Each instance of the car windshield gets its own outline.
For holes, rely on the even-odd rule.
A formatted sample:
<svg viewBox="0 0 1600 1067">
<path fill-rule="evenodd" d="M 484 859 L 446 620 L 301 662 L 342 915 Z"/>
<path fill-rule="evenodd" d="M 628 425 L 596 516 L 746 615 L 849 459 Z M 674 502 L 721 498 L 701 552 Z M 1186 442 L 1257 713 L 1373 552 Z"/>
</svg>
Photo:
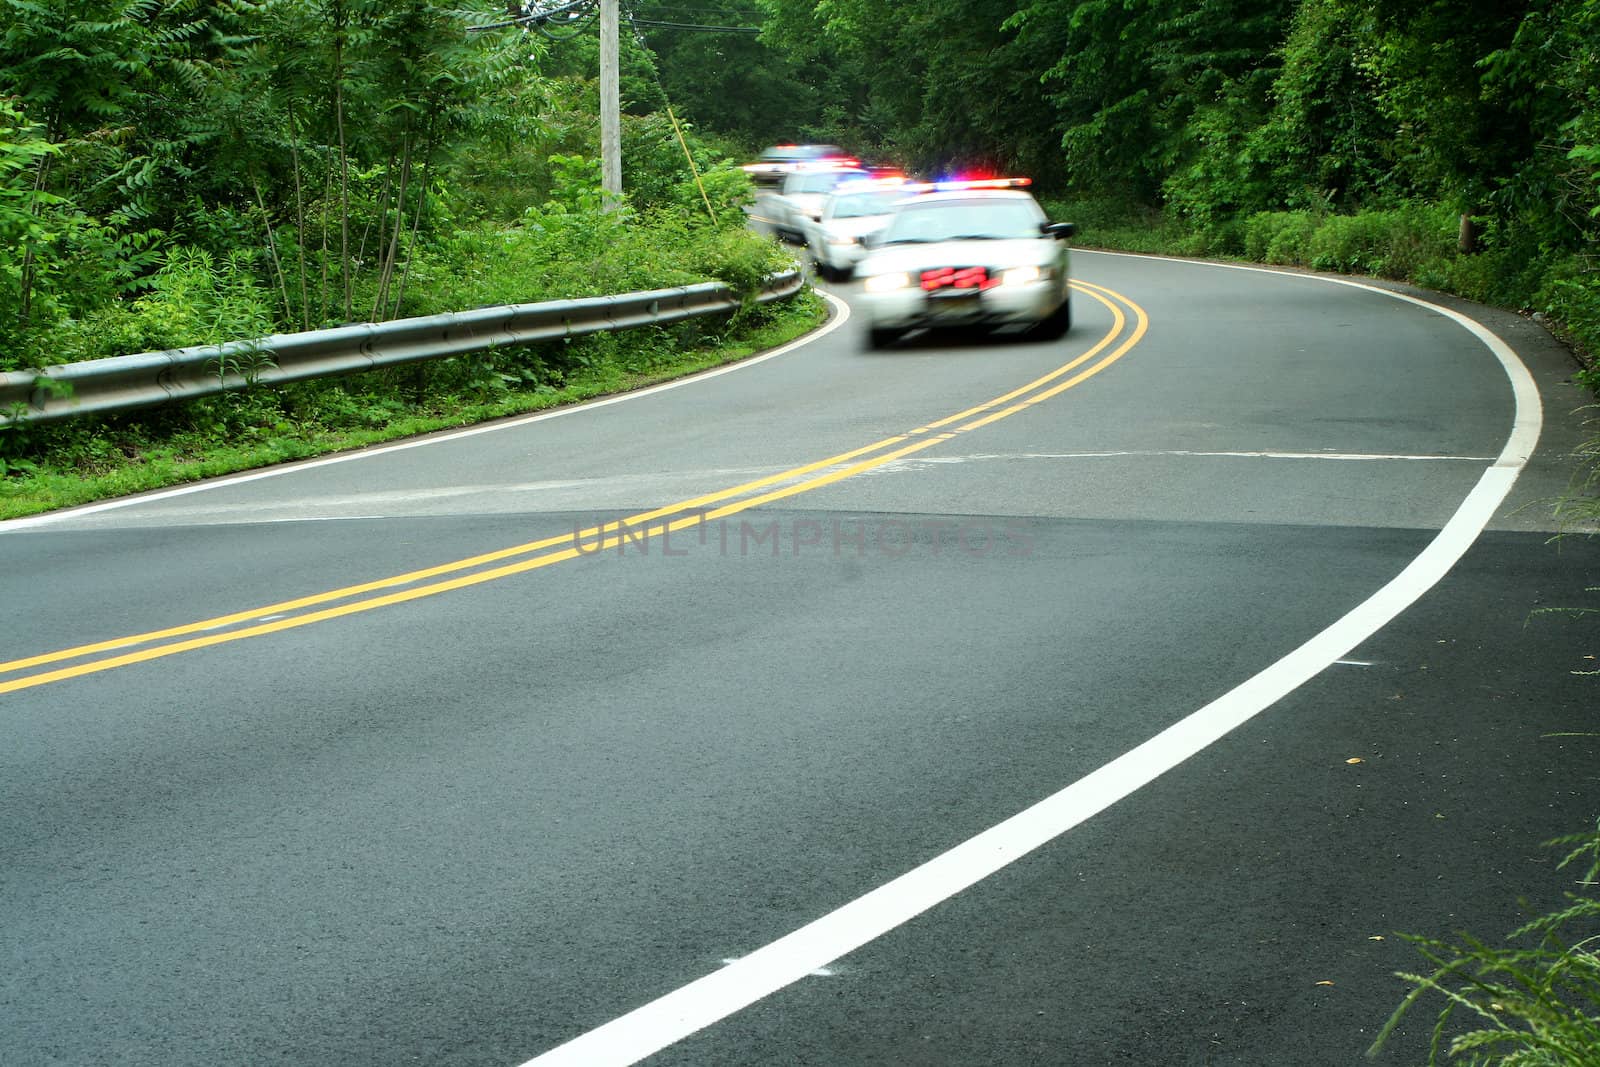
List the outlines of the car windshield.
<svg viewBox="0 0 1600 1067">
<path fill-rule="evenodd" d="M 838 195 L 834 201 L 831 218 L 859 218 L 887 214 L 893 204 L 904 198 L 905 194 L 895 190 L 887 190 Z"/>
<path fill-rule="evenodd" d="M 857 172 L 817 172 L 791 176 L 785 186 L 785 193 L 805 193 L 818 194 L 830 192 L 843 181 L 860 177 Z"/>
<path fill-rule="evenodd" d="M 992 239 L 1035 238 L 1041 235 L 1040 224 L 1045 220 L 1042 212 L 1032 199 L 997 199 L 944 200 L 907 204 L 896 212 L 885 232 L 884 243 L 918 243 L 965 239 Z"/>
</svg>

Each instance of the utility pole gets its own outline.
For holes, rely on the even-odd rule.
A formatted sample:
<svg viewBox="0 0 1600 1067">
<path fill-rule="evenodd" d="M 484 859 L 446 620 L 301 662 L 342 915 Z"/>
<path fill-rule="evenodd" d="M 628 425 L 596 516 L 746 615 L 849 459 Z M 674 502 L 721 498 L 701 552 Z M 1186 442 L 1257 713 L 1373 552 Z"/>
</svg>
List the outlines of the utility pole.
<svg viewBox="0 0 1600 1067">
<path fill-rule="evenodd" d="M 619 45 L 619 0 L 599 0 L 600 22 L 600 116 L 602 171 L 602 191 L 606 210 L 614 210 L 621 205 L 622 186 L 620 130 Z"/>
</svg>

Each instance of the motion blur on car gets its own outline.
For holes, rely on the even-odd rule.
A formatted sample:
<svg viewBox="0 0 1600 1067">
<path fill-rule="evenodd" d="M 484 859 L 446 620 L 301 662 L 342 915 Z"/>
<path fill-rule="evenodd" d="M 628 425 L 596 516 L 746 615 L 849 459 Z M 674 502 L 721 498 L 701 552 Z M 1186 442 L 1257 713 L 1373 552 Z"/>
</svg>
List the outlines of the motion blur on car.
<svg viewBox="0 0 1600 1067">
<path fill-rule="evenodd" d="M 869 250 L 855 268 L 864 290 L 862 302 L 869 347 L 883 348 L 913 329 L 949 327 L 1022 327 L 1041 339 L 1058 339 L 1070 329 L 1071 310 L 1066 240 L 1076 232 L 1072 223 L 1051 223 L 1036 200 L 1025 190 L 1026 178 L 931 183 L 920 196 L 898 202 L 884 229 L 869 239 Z"/>
<path fill-rule="evenodd" d="M 881 179 L 861 179 L 842 182 L 823 198 L 819 212 L 814 218 L 805 219 L 802 226 L 806 244 L 821 277 L 828 280 L 847 280 L 866 253 L 865 241 L 886 226 L 894 206 L 914 192 L 907 192 L 908 184 L 903 177 Z"/>
<path fill-rule="evenodd" d="M 780 238 L 797 242 L 805 241 L 805 226 L 819 217 L 825 198 L 843 183 L 864 178 L 868 173 L 861 168 L 836 169 L 805 169 L 785 176 L 778 192 L 759 201 L 766 217 Z"/>
<path fill-rule="evenodd" d="M 756 161 L 741 167 L 758 186 L 770 186 L 780 184 L 787 175 L 809 169 L 850 169 L 859 167 L 859 161 L 837 145 L 817 144 L 804 145 L 794 144 L 779 144 L 764 150 Z"/>
</svg>

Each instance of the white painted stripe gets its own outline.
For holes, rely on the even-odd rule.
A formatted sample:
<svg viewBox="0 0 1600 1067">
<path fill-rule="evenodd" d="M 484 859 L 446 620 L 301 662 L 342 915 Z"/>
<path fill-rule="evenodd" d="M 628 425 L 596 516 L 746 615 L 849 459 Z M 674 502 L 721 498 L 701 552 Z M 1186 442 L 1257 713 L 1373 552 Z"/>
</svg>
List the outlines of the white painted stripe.
<svg viewBox="0 0 1600 1067">
<path fill-rule="evenodd" d="M 1479 322 L 1457 311 L 1407 294 L 1346 278 L 1295 272 L 1254 265 L 1192 261 L 1172 257 L 1088 250 L 1077 250 L 1091 255 L 1156 260 L 1185 265 L 1268 274 L 1281 278 L 1297 279 L 1341 285 L 1377 294 L 1416 305 L 1450 319 L 1475 336 L 1494 353 L 1511 382 L 1516 402 L 1516 416 L 1512 432 L 1496 463 L 1515 466 L 1518 471 L 1526 464 L 1536 446 L 1542 423 L 1542 409 L 1537 388 L 1529 371 L 1508 344 Z"/>
<path fill-rule="evenodd" d="M 523 1067 L 596 1066 L 633 1064 L 792 983 L 904 923 L 1082 823 L 1199 752 L 1255 716 L 1361 644 L 1433 587 L 1472 545 L 1506 497 L 1536 445 L 1542 421 L 1540 399 L 1531 375 L 1510 347 L 1478 323 L 1458 313 L 1412 297 L 1340 279 L 1320 279 L 1371 291 L 1429 308 L 1461 324 L 1495 353 L 1511 382 L 1516 408 L 1514 427 L 1503 451 L 1433 540 L 1404 570 L 1360 605 L 1268 668 L 1135 748 L 1042 801 L 871 892 L 724 967 L 525 1063 Z"/>
<path fill-rule="evenodd" d="M 822 967 L 810 972 L 810 976 L 815 977 L 831 977 L 835 976 L 836 972 L 830 968 Z M 738 958 L 725 958 L 720 961 L 724 966 L 731 965 L 738 962 Z"/>
<path fill-rule="evenodd" d="M 1428 454 L 1381 454 L 1328 452 L 1324 453 L 1260 451 L 1172 451 L 1164 453 L 1136 453 L 1178 456 L 1257 458 L 1301 460 L 1386 461 L 1463 461 L 1479 463 L 1490 462 L 1496 457 Z"/>
<path fill-rule="evenodd" d="M 953 464 L 991 460 L 1036 460 L 1141 457 L 1192 457 L 1259 458 L 1295 460 L 1392 461 L 1441 461 L 1487 463 L 1494 462 L 1497 457 L 1430 454 L 1388 454 L 1333 452 L 1234 451 L 1180 450 L 1094 450 L 1057 453 L 978 453 L 966 455 L 917 457 L 898 462 L 909 464 Z"/>
<path fill-rule="evenodd" d="M 1376 665 L 1373 662 L 1348 659 L 1339 659 L 1334 662 L 1339 665 L 1348 665 L 1364 667 L 1370 667 Z"/>
<path fill-rule="evenodd" d="M 836 316 L 817 330 L 759 356 L 639 390 L 547 411 L 458 430 L 428 435 L 412 440 L 283 465 L 239 475 L 226 476 L 182 486 L 35 516 L 0 521 L 0 533 L 13 532 L 111 510 L 119 509 L 336 464 L 360 460 L 500 431 L 589 411 L 646 397 L 752 367 L 787 354 L 841 328 L 851 315 L 848 305 L 834 295 L 817 290 L 835 309 Z"/>
</svg>

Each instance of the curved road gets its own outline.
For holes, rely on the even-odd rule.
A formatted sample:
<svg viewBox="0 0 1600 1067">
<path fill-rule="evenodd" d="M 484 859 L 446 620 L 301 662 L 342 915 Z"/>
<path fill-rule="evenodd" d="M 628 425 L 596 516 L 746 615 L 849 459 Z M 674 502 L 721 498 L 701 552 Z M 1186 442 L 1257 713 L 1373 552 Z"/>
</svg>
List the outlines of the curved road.
<svg viewBox="0 0 1600 1067">
<path fill-rule="evenodd" d="M 1548 735 L 1595 730 L 1592 627 L 1536 609 L 1581 604 L 1600 566 L 1594 540 L 1550 541 L 1547 499 L 1565 487 L 1581 401 L 1559 347 L 1515 316 L 1462 306 L 1508 343 L 1507 366 L 1461 323 L 1413 302 L 1309 276 L 1080 252 L 1075 329 L 1060 343 L 925 335 L 868 355 L 842 288 L 827 332 L 760 361 L 616 401 L 0 526 L 6 610 L 0 645 L 0 1063 L 43 1064 L 668 1064 L 1356 1064 L 1406 987 L 1392 975 L 1421 963 L 1396 932 L 1504 934 L 1568 888 L 1543 840 L 1592 823 L 1595 738 Z M 1418 1013 L 1378 1062 L 1415 1062 L 1433 1019 Z M 1052 797 L 1026 827 L 1006 820 Z"/>
</svg>

